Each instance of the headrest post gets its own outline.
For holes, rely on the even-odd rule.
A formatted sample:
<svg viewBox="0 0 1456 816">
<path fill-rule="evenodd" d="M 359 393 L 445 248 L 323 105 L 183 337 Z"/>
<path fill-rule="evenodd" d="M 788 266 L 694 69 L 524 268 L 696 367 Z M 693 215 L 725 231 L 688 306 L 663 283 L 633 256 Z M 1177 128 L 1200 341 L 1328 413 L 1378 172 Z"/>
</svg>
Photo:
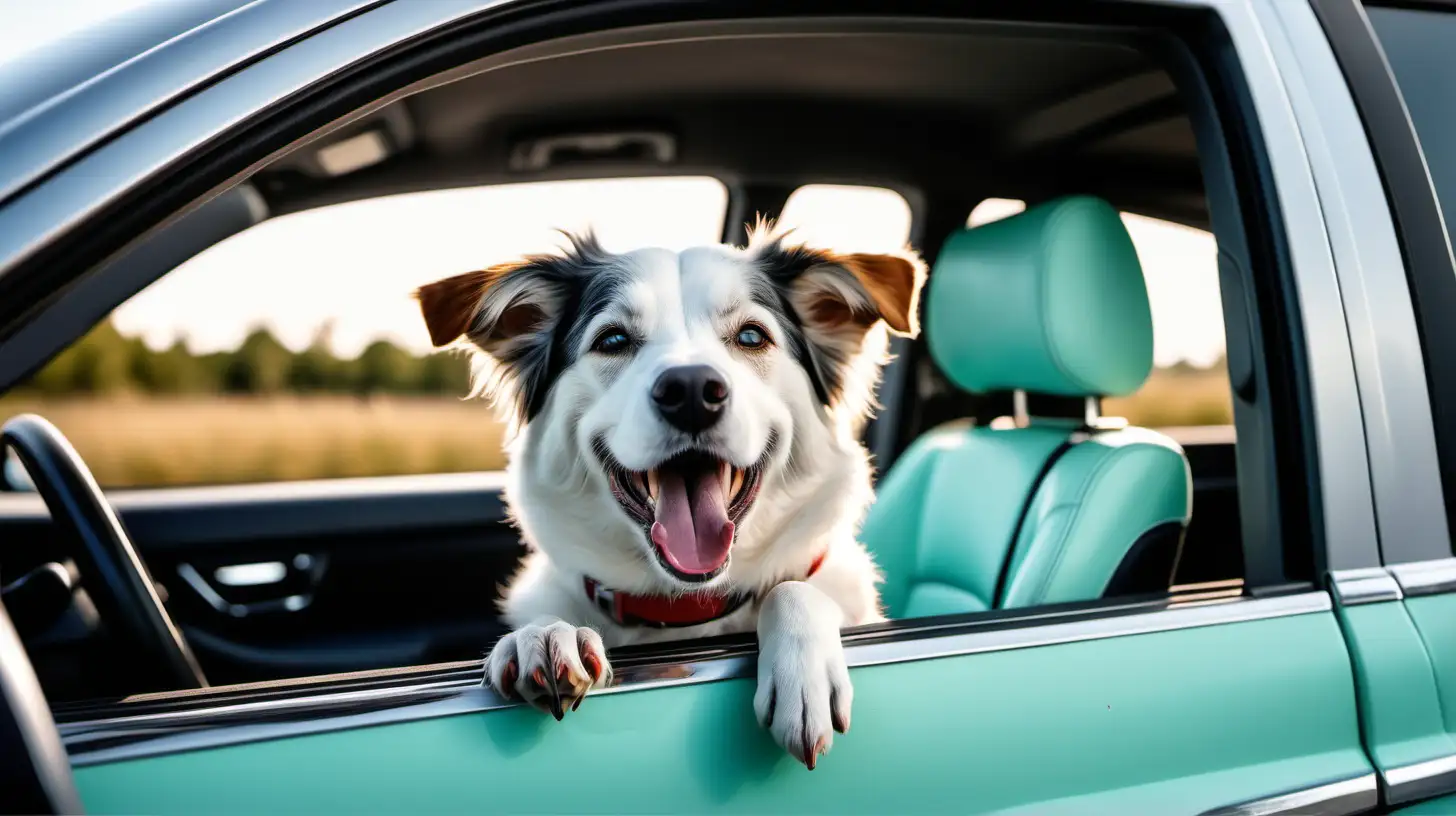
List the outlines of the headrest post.
<svg viewBox="0 0 1456 816">
<path fill-rule="evenodd" d="M 1128 427 L 1128 419 L 1121 417 L 1111 417 L 1103 416 L 1101 412 L 1101 397 L 1087 396 L 1085 400 L 1084 429 L 1091 431 L 1105 431 L 1120 430 Z"/>
<path fill-rule="evenodd" d="M 1030 420 L 1027 393 L 1024 389 L 1017 389 L 1012 392 L 1013 400 L 1013 418 L 1015 427 L 1020 428 L 1029 427 Z"/>
</svg>

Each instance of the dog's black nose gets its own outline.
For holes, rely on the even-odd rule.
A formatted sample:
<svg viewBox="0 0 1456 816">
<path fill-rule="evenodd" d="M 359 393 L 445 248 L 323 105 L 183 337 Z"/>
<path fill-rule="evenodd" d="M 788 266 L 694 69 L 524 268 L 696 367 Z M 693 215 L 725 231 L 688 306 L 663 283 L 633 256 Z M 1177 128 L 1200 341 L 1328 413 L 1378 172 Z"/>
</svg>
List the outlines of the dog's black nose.
<svg viewBox="0 0 1456 816">
<path fill-rule="evenodd" d="M 713 426 L 720 418 L 729 396 L 729 389 L 725 377 L 712 367 L 705 365 L 689 365 L 669 368 L 659 376 L 652 389 L 652 397 L 661 416 L 671 425 L 689 434 L 698 434 Z"/>
</svg>

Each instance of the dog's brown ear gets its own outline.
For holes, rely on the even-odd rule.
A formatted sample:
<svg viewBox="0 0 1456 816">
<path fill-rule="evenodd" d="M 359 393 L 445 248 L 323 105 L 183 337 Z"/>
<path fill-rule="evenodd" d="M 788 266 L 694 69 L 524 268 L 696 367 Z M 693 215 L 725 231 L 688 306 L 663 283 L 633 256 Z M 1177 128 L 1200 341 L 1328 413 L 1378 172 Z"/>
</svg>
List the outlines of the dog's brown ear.
<svg viewBox="0 0 1456 816">
<path fill-rule="evenodd" d="M 513 297 L 492 309 L 488 307 L 487 298 L 512 273 L 524 268 L 527 264 L 515 262 L 454 276 L 419 288 L 415 293 L 432 342 L 437 347 L 449 345 L 464 335 L 488 351 L 494 346 L 534 330 L 547 319 L 542 304 L 533 298 L 525 296 Z M 490 312 L 488 321 L 477 320 L 484 312 Z"/>
<path fill-rule="evenodd" d="M 421 287 L 415 292 L 432 344 L 437 347 L 449 345 L 465 334 L 480 306 L 489 282 L 493 278 L 489 269 L 470 272 L 441 280 Z"/>
<path fill-rule="evenodd" d="M 925 266 L 918 258 L 895 255 L 858 253 L 837 257 L 841 265 L 854 276 L 865 290 L 879 315 L 894 333 L 912 337 L 918 334 L 918 305 L 920 293 L 926 277 Z"/>
<path fill-rule="evenodd" d="M 794 283 L 794 305 L 804 320 L 816 331 L 833 333 L 848 332 L 862 336 L 876 321 L 883 320 L 893 333 L 912 337 L 918 334 L 918 302 L 925 278 L 925 266 L 917 257 L 910 255 L 856 253 L 830 255 L 821 263 L 803 273 Z"/>
</svg>

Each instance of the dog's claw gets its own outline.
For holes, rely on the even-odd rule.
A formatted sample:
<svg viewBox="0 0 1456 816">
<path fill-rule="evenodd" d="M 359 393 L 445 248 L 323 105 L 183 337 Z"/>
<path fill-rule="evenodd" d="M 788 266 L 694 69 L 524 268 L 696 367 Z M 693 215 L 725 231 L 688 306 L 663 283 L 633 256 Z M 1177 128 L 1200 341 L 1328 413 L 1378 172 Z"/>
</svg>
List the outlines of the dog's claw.
<svg viewBox="0 0 1456 816">
<path fill-rule="evenodd" d="M 486 663 L 486 684 L 508 699 L 521 700 L 561 721 L 567 711 L 576 711 L 589 690 L 612 676 L 599 635 L 592 630 L 555 621 L 547 624 L 526 626 L 505 636 L 492 651 Z"/>
<path fill-rule="evenodd" d="M 808 751 L 804 759 L 804 763 L 808 770 L 812 771 L 816 769 L 818 757 L 824 753 L 826 748 L 826 738 L 821 736 L 811 751 Z"/>
<path fill-rule="evenodd" d="M 505 667 L 502 674 L 501 683 L 501 687 L 496 690 L 508 699 L 515 697 L 514 687 L 518 678 L 518 666 L 516 660 L 512 658 Z"/>
</svg>

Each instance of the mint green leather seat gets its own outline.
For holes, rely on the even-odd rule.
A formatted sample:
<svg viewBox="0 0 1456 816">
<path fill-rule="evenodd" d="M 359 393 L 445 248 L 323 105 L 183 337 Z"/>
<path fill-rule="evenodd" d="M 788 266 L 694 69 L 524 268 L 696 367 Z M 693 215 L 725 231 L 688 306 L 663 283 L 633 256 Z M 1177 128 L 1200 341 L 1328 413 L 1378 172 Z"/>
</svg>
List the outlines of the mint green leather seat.
<svg viewBox="0 0 1456 816">
<path fill-rule="evenodd" d="M 861 535 L 886 577 L 881 594 L 889 617 L 906 618 L 1097 599 L 1105 595 L 1163 591 L 1168 587 L 1191 509 L 1191 478 L 1180 446 L 1147 429 L 1091 427 L 1080 421 L 1031 418 L 1007 428 L 943 427 L 920 436 L 882 479 Z M 1152 325 L 1147 293 L 1138 258 L 1117 211 L 1098 198 L 1072 197 L 1046 203 L 1008 219 L 956 233 L 943 248 L 929 279 L 924 323 L 931 354 L 955 386 L 974 392 L 1017 391 L 1072 397 L 1122 396 L 1138 390 L 1152 367 Z"/>
</svg>

